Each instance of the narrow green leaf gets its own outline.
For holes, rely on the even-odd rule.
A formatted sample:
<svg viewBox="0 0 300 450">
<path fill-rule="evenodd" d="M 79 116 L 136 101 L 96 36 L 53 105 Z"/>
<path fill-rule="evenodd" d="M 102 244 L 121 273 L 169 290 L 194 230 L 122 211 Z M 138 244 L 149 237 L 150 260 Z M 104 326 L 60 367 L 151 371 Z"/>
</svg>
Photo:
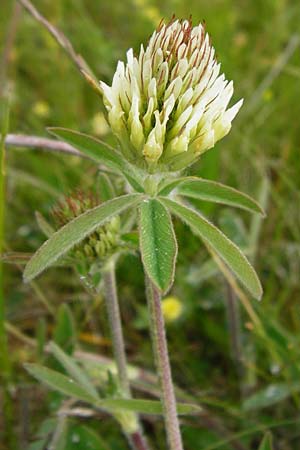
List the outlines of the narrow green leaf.
<svg viewBox="0 0 300 450">
<path fill-rule="evenodd" d="M 192 198 L 214 202 L 236 207 L 247 210 L 251 212 L 258 213 L 264 216 L 265 214 L 259 204 L 249 196 L 231 187 L 210 180 L 200 179 L 196 179 L 185 182 L 177 187 L 176 191 L 179 195 L 183 195 Z"/>
<path fill-rule="evenodd" d="M 54 432 L 57 426 L 58 419 L 56 418 L 51 418 L 49 419 L 45 419 L 41 424 L 34 438 L 34 441 L 30 443 L 26 450 L 45 450 L 47 444 L 51 438 L 51 436 Z"/>
<path fill-rule="evenodd" d="M 39 425 L 38 431 L 36 432 L 36 436 L 41 438 L 50 435 L 48 434 L 52 434 L 55 429 L 57 425 L 59 418 L 55 417 L 51 417 L 46 419 Z"/>
<path fill-rule="evenodd" d="M 269 432 L 266 432 L 262 441 L 260 445 L 258 450 L 273 450 L 273 440 L 271 432 L 267 431 Z"/>
<path fill-rule="evenodd" d="M 160 198 L 160 201 L 174 214 L 190 226 L 193 232 L 197 235 L 219 255 L 237 277 L 252 294 L 255 298 L 260 299 L 262 295 L 262 288 L 256 273 L 245 256 L 242 253 L 236 245 L 232 242 L 217 228 L 201 215 L 193 210 L 183 205 L 166 198 Z"/>
<path fill-rule="evenodd" d="M 46 448 L 56 450 L 66 450 L 66 447 L 68 432 L 69 425 L 67 417 L 61 417 L 59 421 L 58 419 L 57 425 L 51 438 L 50 442 L 46 444 Z"/>
<path fill-rule="evenodd" d="M 139 224 L 140 244 L 141 254 L 145 270 L 147 274 L 157 287 L 165 293 L 173 282 L 175 267 L 177 252 L 177 244 L 171 219 L 169 214 L 165 207 L 156 199 L 148 199 L 141 202 L 140 209 Z"/>
<path fill-rule="evenodd" d="M 300 383 L 296 382 L 292 383 L 285 383 L 274 383 L 269 385 L 265 388 L 253 394 L 246 399 L 243 403 L 243 409 L 246 411 L 250 411 L 259 410 L 263 408 L 269 407 L 278 403 L 288 398 L 294 394 L 300 392 Z"/>
<path fill-rule="evenodd" d="M 56 342 L 51 342 L 49 345 L 49 350 L 53 355 L 61 364 L 65 369 L 68 374 L 75 380 L 92 396 L 96 399 L 100 399 L 99 398 L 97 391 L 90 380 L 86 374 L 79 366 L 74 359 L 65 353 L 59 346 L 54 343 Z"/>
<path fill-rule="evenodd" d="M 52 127 L 47 130 L 55 136 L 63 140 L 77 149 L 98 163 L 103 164 L 114 171 L 116 171 L 127 178 L 130 183 L 138 192 L 142 192 L 142 186 L 133 174 L 133 169 L 122 156 L 121 154 L 104 142 L 91 136 L 69 129 L 58 127 Z"/>
<path fill-rule="evenodd" d="M 163 414 L 163 409 L 160 401 L 153 400 L 135 399 L 131 399 L 115 398 L 113 399 L 101 399 L 101 403 L 102 407 L 106 409 L 111 411 L 122 410 L 134 412 L 141 414 L 148 414 L 150 415 L 155 414 L 159 415 Z M 178 414 L 183 415 L 191 415 L 198 414 L 202 412 L 202 408 L 197 405 L 186 403 L 177 403 L 177 408 Z"/>
<path fill-rule="evenodd" d="M 75 398 L 79 400 L 93 404 L 95 403 L 95 399 L 88 391 L 78 384 L 73 379 L 62 374 L 58 372 L 37 364 L 25 364 L 26 370 L 35 378 L 45 384 L 50 388 L 63 394 L 69 397 Z"/>
<path fill-rule="evenodd" d="M 87 211 L 83 214 L 74 219 L 56 232 L 44 243 L 31 259 L 27 265 L 24 272 L 24 280 L 29 281 L 34 278 L 51 265 L 67 252 L 75 245 L 82 240 L 109 219 L 114 216 L 129 208 L 137 205 L 141 198 L 141 194 L 129 194 L 114 199 Z"/>
<path fill-rule="evenodd" d="M 58 391 L 67 396 L 83 401 L 110 412 L 113 413 L 117 411 L 129 411 L 146 414 L 163 414 L 163 409 L 160 401 L 139 399 L 126 399 L 120 398 L 106 399 L 95 399 L 87 390 L 70 378 L 58 372 L 37 364 L 25 364 L 25 367 L 30 374 L 38 380 L 46 385 L 51 389 Z M 202 410 L 200 406 L 192 404 L 177 403 L 178 414 L 185 415 L 199 414 Z"/>
<path fill-rule="evenodd" d="M 164 187 L 160 193 L 160 195 L 165 195 L 170 192 L 175 188 L 177 194 L 200 200 L 201 200 L 219 203 L 247 210 L 251 212 L 258 213 L 264 216 L 265 214 L 259 204 L 249 196 L 229 186 L 209 180 L 193 177 L 188 177 L 174 180 Z"/>
</svg>

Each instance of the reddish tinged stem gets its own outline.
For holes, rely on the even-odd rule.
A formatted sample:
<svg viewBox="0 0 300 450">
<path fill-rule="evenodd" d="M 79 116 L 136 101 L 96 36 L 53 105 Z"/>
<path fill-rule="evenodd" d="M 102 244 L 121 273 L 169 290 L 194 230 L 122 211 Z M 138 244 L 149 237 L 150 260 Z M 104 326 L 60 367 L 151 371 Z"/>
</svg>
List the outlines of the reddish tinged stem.
<svg viewBox="0 0 300 450">
<path fill-rule="evenodd" d="M 37 136 L 31 136 L 19 134 L 8 134 L 5 139 L 5 144 L 9 147 L 11 146 L 44 149 L 51 151 L 65 153 L 74 155 L 79 156 L 83 158 L 89 158 L 80 152 L 70 145 L 64 142 Z"/>
<path fill-rule="evenodd" d="M 176 400 L 173 384 L 169 359 L 164 320 L 161 305 L 161 295 L 159 291 L 149 278 L 147 278 L 147 290 L 148 304 L 150 315 L 153 350 L 155 356 L 155 360 L 161 388 L 161 399 L 163 407 L 166 430 L 168 442 L 171 450 L 183 450 L 183 447 L 178 417 L 177 413 Z"/>
<path fill-rule="evenodd" d="M 149 450 L 149 448 L 148 444 L 145 439 L 141 431 L 139 429 L 139 431 L 132 433 L 129 435 L 128 436 L 128 441 L 132 449 L 133 450 Z"/>
</svg>

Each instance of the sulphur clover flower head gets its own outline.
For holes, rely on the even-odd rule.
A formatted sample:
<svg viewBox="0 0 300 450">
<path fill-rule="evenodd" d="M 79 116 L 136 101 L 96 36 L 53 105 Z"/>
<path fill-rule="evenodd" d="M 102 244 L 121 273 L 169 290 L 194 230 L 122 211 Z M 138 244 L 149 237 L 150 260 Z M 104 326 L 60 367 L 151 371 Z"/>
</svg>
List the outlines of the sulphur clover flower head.
<svg viewBox="0 0 300 450">
<path fill-rule="evenodd" d="M 77 261 L 83 261 L 89 265 L 101 262 L 108 258 L 118 249 L 120 241 L 120 220 L 119 216 L 115 216 L 108 222 L 97 229 L 90 235 L 86 237 L 83 241 L 76 245 L 69 256 Z M 84 193 L 78 189 L 77 191 L 66 197 L 54 207 L 52 213 L 56 227 L 59 228 L 63 226 L 86 211 L 99 205 L 99 200 L 96 194 L 91 191 Z"/>
<path fill-rule="evenodd" d="M 224 74 L 220 74 L 220 67 L 215 58 L 215 51 L 202 23 L 193 28 L 191 20 L 172 20 L 167 24 L 162 22 L 152 35 L 146 48 L 141 45 L 139 55 L 135 56 L 132 49 L 128 50 L 126 63 L 119 61 L 111 86 L 101 82 L 104 103 L 107 110 L 109 123 L 120 144 L 123 155 L 130 161 L 139 166 L 153 170 L 177 170 L 182 169 L 190 164 L 229 132 L 232 121 L 242 105 L 242 99 L 228 110 L 228 105 L 233 94 L 233 83 L 226 80 Z"/>
</svg>

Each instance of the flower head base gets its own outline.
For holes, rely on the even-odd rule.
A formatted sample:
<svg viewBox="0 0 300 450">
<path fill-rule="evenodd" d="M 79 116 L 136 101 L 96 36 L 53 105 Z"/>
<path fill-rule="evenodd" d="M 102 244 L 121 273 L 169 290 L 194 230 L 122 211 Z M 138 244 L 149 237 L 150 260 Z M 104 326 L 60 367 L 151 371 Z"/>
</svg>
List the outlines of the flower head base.
<svg viewBox="0 0 300 450">
<path fill-rule="evenodd" d="M 209 37 L 202 23 L 193 29 L 191 20 L 173 20 L 167 24 L 161 23 L 150 39 L 145 50 L 142 44 L 138 58 L 134 56 L 132 48 L 128 51 L 126 64 L 119 61 L 111 87 L 101 82 L 105 107 L 108 113 L 108 120 L 113 131 L 120 143 L 122 153 L 130 161 L 151 171 L 162 170 L 177 170 L 182 169 L 190 164 L 229 132 L 233 120 L 242 104 L 242 100 L 227 110 L 230 99 L 233 94 L 233 83 L 226 80 L 224 74 L 220 74 L 220 65 L 216 62 L 214 49 L 211 45 Z"/>
</svg>

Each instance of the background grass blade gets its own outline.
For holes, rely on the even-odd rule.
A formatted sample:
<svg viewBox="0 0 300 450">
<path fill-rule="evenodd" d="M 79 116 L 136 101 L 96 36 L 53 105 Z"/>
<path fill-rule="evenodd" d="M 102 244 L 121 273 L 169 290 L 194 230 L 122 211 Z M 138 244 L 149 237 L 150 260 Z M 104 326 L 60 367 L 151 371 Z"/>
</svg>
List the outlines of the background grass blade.
<svg viewBox="0 0 300 450">
<path fill-rule="evenodd" d="M 50 351 L 53 355 L 61 364 L 65 369 L 69 375 L 75 379 L 87 392 L 96 399 L 100 398 L 99 397 L 97 391 L 90 380 L 86 374 L 79 366 L 72 357 L 65 353 L 55 342 L 51 342 L 49 346 Z"/>
<path fill-rule="evenodd" d="M 38 211 L 36 211 L 35 214 L 36 220 L 38 225 L 40 229 L 47 238 L 49 238 L 53 233 L 54 235 L 55 230 L 47 221 L 42 214 Z"/>
<path fill-rule="evenodd" d="M 245 256 L 241 252 L 237 246 L 232 242 L 216 227 L 198 213 L 191 209 L 183 205 L 166 198 L 161 198 L 161 202 L 174 214 L 190 226 L 193 232 L 200 237 L 207 244 L 212 247 L 228 266 L 237 277 L 252 294 L 255 298 L 260 299 L 262 295 L 262 288 L 259 280 L 254 270 Z"/>
<path fill-rule="evenodd" d="M 157 199 L 148 199 L 141 202 L 139 219 L 140 239 L 140 249 L 145 270 L 150 278 L 161 291 L 165 292 L 171 285 L 173 281 L 174 275 L 177 252 L 177 245 L 172 223 L 169 213 L 164 206 Z"/>
<path fill-rule="evenodd" d="M 4 279 L 3 262 L 0 257 L 0 375 L 1 397 L 4 425 L 4 443 L 12 447 L 15 443 L 15 438 L 13 435 L 13 414 L 14 416 L 12 396 L 10 390 L 10 385 L 12 382 L 12 365 L 5 326 L 6 308 L 6 296 L 4 286 Z M 0 183 L 0 256 L 5 248 L 5 226 L 6 204 L 6 156 L 5 137 L 9 128 L 9 100 L 0 96 Z"/>
<path fill-rule="evenodd" d="M 35 277 L 48 267 L 52 265 L 55 261 L 103 223 L 112 217 L 131 207 L 137 205 L 141 198 L 140 194 L 129 194 L 112 200 L 94 208 L 77 217 L 60 229 L 45 242 L 35 254 L 26 266 L 24 273 L 24 280 L 29 281 Z"/>
<path fill-rule="evenodd" d="M 273 450 L 273 440 L 271 432 L 267 432 L 264 437 L 260 445 L 258 450 Z"/>
</svg>

